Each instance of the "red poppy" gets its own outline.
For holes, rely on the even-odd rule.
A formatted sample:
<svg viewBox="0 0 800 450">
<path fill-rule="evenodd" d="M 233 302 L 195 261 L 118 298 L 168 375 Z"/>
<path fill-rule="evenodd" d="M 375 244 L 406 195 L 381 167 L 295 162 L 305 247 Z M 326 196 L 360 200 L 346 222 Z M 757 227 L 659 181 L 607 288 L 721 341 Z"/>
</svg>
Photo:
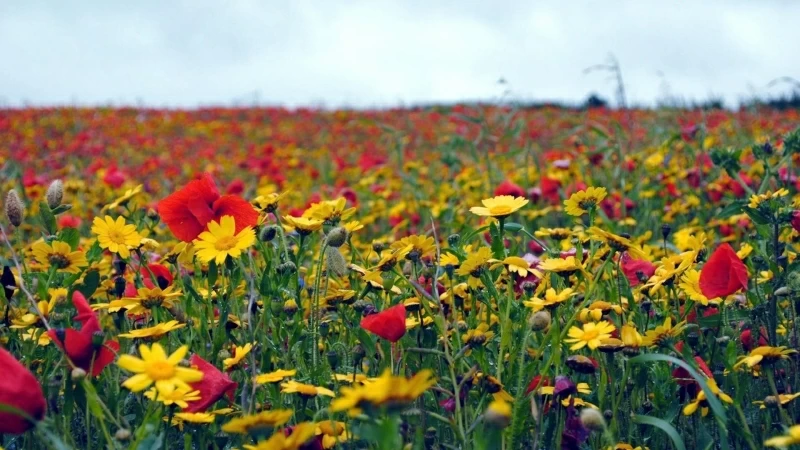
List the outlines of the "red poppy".
<svg viewBox="0 0 800 450">
<path fill-rule="evenodd" d="M 682 367 L 679 367 L 672 371 L 672 378 L 681 386 L 687 386 L 696 383 L 695 379 L 689 374 L 689 372 Z M 713 373 L 702 358 L 699 356 L 695 356 L 694 359 L 699 369 L 703 373 L 709 378 L 713 378 Z"/>
<path fill-rule="evenodd" d="M 748 283 L 748 273 L 746 267 L 729 244 L 725 243 L 718 247 L 710 257 L 701 270 L 699 282 L 703 295 L 710 299 L 731 295 L 741 289 L 746 291 Z"/>
<path fill-rule="evenodd" d="M 376 314 L 373 314 L 363 318 L 360 324 L 362 328 L 382 338 L 392 342 L 396 342 L 406 334 L 406 327 L 405 323 L 406 317 L 406 310 L 404 304 L 399 304 Z"/>
<path fill-rule="evenodd" d="M 506 195 L 510 195 L 516 197 L 524 197 L 526 193 L 524 189 L 518 185 L 509 180 L 505 180 L 495 189 L 494 194 L 496 196 Z"/>
<path fill-rule="evenodd" d="M 72 297 L 72 301 L 78 313 L 73 319 L 82 324 L 80 331 L 73 329 L 59 330 L 51 329 L 47 333 L 60 349 L 66 353 L 74 367 L 79 367 L 94 376 L 99 376 L 103 369 L 114 361 L 116 354 L 119 350 L 119 344 L 115 341 L 103 342 L 102 328 L 94 312 L 81 292 L 75 291 Z"/>
<path fill-rule="evenodd" d="M 755 346 L 753 334 L 751 329 L 747 329 L 741 332 L 740 338 L 743 348 L 747 351 L 751 351 Z M 769 345 L 766 334 L 766 329 L 763 327 L 761 327 L 758 339 L 758 346 L 767 346 Z"/>
<path fill-rule="evenodd" d="M 145 267 L 140 267 L 140 274 L 144 284 L 147 288 L 151 289 L 157 286 L 162 289 L 165 289 L 172 284 L 174 279 L 172 274 L 168 268 L 161 264 L 149 264 Z"/>
<path fill-rule="evenodd" d="M 248 226 L 256 226 L 258 219 L 258 213 L 246 200 L 234 195 L 227 195 L 221 196 L 210 174 L 204 173 L 201 178 L 191 181 L 184 187 L 160 201 L 157 208 L 161 218 L 177 238 L 189 243 L 206 229 L 208 223 L 212 221 L 219 221 L 222 216 L 229 215 L 235 219 L 237 233 Z"/>
<path fill-rule="evenodd" d="M 538 375 L 532 379 L 527 388 L 525 394 L 527 395 L 540 387 L 548 386 L 550 385 L 550 381 L 549 377 L 543 377 L 542 375 Z"/>
<path fill-rule="evenodd" d="M 202 412 L 207 410 L 212 405 L 227 394 L 230 401 L 233 401 L 233 397 L 238 384 L 232 380 L 228 375 L 196 354 L 193 354 L 189 361 L 191 365 L 203 373 L 203 377 L 201 381 L 190 384 L 192 389 L 200 391 L 200 400 L 188 402 L 188 406 L 184 411 L 191 412 Z"/>
<path fill-rule="evenodd" d="M 0 379 L 0 404 L 15 408 L 26 414 L 28 417 L 37 421 L 44 417 L 46 410 L 46 403 L 40 383 L 33 374 L 7 351 L 0 346 L 0 365 L 3 371 L 3 375 Z M 27 418 L 11 412 L 0 411 L 0 434 L 21 434 L 33 427 L 34 423 Z"/>
<path fill-rule="evenodd" d="M 649 279 L 654 273 L 657 267 L 647 260 L 639 260 L 633 259 L 626 253 L 622 255 L 621 264 L 621 268 L 626 277 L 629 281 L 630 285 L 634 287 L 640 284 L 639 273 L 641 273 L 643 277 Z"/>
</svg>

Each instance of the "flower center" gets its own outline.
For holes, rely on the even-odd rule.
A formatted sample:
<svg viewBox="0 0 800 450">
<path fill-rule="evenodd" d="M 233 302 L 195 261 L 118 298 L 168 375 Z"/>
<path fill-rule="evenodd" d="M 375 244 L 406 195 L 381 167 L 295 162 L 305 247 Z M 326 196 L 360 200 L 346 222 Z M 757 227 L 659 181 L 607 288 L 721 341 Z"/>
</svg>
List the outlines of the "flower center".
<svg viewBox="0 0 800 450">
<path fill-rule="evenodd" d="M 69 258 L 65 255 L 57 253 L 52 253 L 54 254 L 49 255 L 48 260 L 50 265 L 58 269 L 62 269 L 66 268 L 70 266 L 70 262 Z"/>
<path fill-rule="evenodd" d="M 599 334 L 598 330 L 594 329 L 586 331 L 585 331 L 583 335 L 583 339 L 587 341 L 590 340 L 597 338 Z"/>
<path fill-rule="evenodd" d="M 142 299 L 141 304 L 144 308 L 151 309 L 154 307 L 159 306 L 164 302 L 164 296 L 154 296 Z"/>
<path fill-rule="evenodd" d="M 234 248 L 237 244 L 237 240 L 235 236 L 225 236 L 218 239 L 215 244 L 215 249 L 219 251 L 226 251 Z"/>
<path fill-rule="evenodd" d="M 578 204 L 581 209 L 588 210 L 593 209 L 596 207 L 596 203 L 597 203 L 595 199 L 588 199 L 578 202 Z"/>
<path fill-rule="evenodd" d="M 493 215 L 508 215 L 512 212 L 512 208 L 510 206 L 506 205 L 498 205 L 491 208 L 490 211 Z"/>
<path fill-rule="evenodd" d="M 156 381 L 161 380 L 165 380 L 173 378 L 175 373 L 175 369 L 169 362 L 165 361 L 156 361 L 148 364 L 146 371 L 148 375 L 151 379 Z"/>
<path fill-rule="evenodd" d="M 110 230 L 108 234 L 109 240 L 110 240 L 115 243 L 119 244 L 123 244 L 125 243 L 125 239 L 124 234 L 117 230 Z"/>
</svg>

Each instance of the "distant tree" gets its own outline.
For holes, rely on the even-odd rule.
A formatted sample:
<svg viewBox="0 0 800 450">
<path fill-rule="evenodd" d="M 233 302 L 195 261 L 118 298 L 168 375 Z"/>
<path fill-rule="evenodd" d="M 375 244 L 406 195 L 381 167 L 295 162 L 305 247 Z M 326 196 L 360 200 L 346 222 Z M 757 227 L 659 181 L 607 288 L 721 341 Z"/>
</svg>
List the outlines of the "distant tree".
<svg viewBox="0 0 800 450">
<path fill-rule="evenodd" d="M 584 103 L 583 107 L 587 109 L 600 108 L 608 108 L 608 101 L 599 96 L 595 93 L 591 93 Z"/>
</svg>

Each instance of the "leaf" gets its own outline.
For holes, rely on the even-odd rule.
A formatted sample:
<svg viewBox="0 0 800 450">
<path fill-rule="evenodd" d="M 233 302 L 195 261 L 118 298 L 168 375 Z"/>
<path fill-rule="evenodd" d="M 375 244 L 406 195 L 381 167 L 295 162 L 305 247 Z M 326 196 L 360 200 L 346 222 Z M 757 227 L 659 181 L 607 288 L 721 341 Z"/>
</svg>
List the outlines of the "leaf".
<svg viewBox="0 0 800 450">
<path fill-rule="evenodd" d="M 770 220 L 767 216 L 755 209 L 747 207 L 743 207 L 743 211 L 756 223 L 762 225 L 769 224 Z"/>
<path fill-rule="evenodd" d="M 502 237 L 500 235 L 499 228 L 493 223 L 489 227 L 491 239 L 491 247 L 494 258 L 501 260 L 505 258 L 505 249 Z"/>
<path fill-rule="evenodd" d="M 100 402 L 99 395 L 94 387 L 88 379 L 84 379 L 82 386 L 86 392 L 86 399 L 88 408 L 90 412 L 94 415 L 96 419 L 102 422 L 104 419 L 104 414 Z"/>
<path fill-rule="evenodd" d="M 91 270 L 86 273 L 83 283 L 77 287 L 77 290 L 83 294 L 87 299 L 91 297 L 95 292 L 99 286 L 100 280 L 99 272 L 96 270 Z"/>
<path fill-rule="evenodd" d="M 218 276 L 218 268 L 216 262 L 212 260 L 208 265 L 208 281 L 209 291 L 214 286 L 217 280 Z"/>
<path fill-rule="evenodd" d="M 163 447 L 164 439 L 164 432 L 157 434 L 148 434 L 141 442 L 136 448 L 139 450 L 159 450 Z"/>
<path fill-rule="evenodd" d="M 269 271 L 265 270 L 259 283 L 259 288 L 258 286 L 259 293 L 263 296 L 268 296 L 270 292 L 270 284 Z"/>
<path fill-rule="evenodd" d="M 721 219 L 728 218 L 734 215 L 742 213 L 745 202 L 742 200 L 737 200 L 732 202 L 725 207 L 718 213 L 716 214 L 716 218 Z"/>
<path fill-rule="evenodd" d="M 39 218 L 43 226 L 49 235 L 55 235 L 57 230 L 56 220 L 55 216 L 46 202 L 42 201 L 39 204 Z"/>
<path fill-rule="evenodd" d="M 102 256 L 103 250 L 100 246 L 99 241 L 95 241 L 95 242 L 92 246 L 88 251 L 86 256 L 88 261 L 92 262 L 98 260 Z"/>
<path fill-rule="evenodd" d="M 52 209 L 52 213 L 55 215 L 61 214 L 65 212 L 70 210 L 73 206 L 70 204 L 62 204 L 56 207 L 57 208 Z"/>
<path fill-rule="evenodd" d="M 356 330 L 356 333 L 360 342 L 364 348 L 367 355 L 371 356 L 376 353 L 376 345 L 374 339 L 363 329 L 359 326 Z"/>
<path fill-rule="evenodd" d="M 504 224 L 504 230 L 515 233 L 520 231 L 524 229 L 523 225 L 520 224 L 515 222 L 508 222 Z"/>
<path fill-rule="evenodd" d="M 728 420 L 726 412 L 721 402 L 711 390 L 705 380 L 705 377 L 701 375 L 686 362 L 675 357 L 654 353 L 640 355 L 629 360 L 629 363 L 636 364 L 658 361 L 664 361 L 672 363 L 682 367 L 690 374 L 701 387 L 706 395 L 707 401 L 714 413 L 714 416 L 718 423 L 719 427 L 721 448 L 724 450 L 728 449 L 727 434 L 727 424 Z"/>
<path fill-rule="evenodd" d="M 68 227 L 61 230 L 58 234 L 58 240 L 62 241 L 70 245 L 70 248 L 74 251 L 76 250 L 79 244 L 80 235 L 77 229 Z"/>
<path fill-rule="evenodd" d="M 645 415 L 633 415 L 632 418 L 633 422 L 653 426 L 659 428 L 669 436 L 677 450 L 686 450 L 685 444 L 675 428 L 670 424 L 662 419 Z M 641 355 L 645 357 L 649 355 Z"/>
</svg>

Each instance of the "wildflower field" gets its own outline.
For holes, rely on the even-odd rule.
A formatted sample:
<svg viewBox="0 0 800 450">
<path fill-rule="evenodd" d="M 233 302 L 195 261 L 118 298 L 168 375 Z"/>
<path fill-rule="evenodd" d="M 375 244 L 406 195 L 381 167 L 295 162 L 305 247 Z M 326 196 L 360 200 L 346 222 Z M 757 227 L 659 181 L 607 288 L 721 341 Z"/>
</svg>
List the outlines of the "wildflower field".
<svg viewBox="0 0 800 450">
<path fill-rule="evenodd" d="M 0 111 L 0 176 L 4 213 L 0 219 L 0 281 L 0 447 L 7 449 L 678 449 L 754 449 L 800 445 L 800 379 L 798 347 L 800 208 L 800 113 L 793 111 L 574 110 L 501 106 L 454 106 L 378 111 L 336 111 L 260 109 L 148 110 L 130 109 L 25 109 Z"/>
</svg>

